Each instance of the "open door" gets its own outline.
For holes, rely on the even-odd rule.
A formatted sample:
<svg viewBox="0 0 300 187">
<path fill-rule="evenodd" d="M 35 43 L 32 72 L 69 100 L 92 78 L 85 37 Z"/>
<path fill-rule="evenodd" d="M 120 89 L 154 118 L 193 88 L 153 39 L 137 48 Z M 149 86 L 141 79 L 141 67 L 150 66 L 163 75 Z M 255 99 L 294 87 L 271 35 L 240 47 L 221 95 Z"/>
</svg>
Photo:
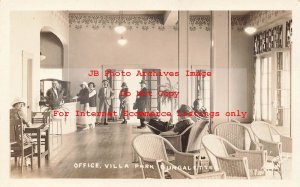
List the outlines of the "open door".
<svg viewBox="0 0 300 187">
<path fill-rule="evenodd" d="M 22 96 L 26 103 L 27 108 L 27 118 L 30 119 L 31 119 L 32 104 L 33 103 L 32 100 L 32 67 L 33 55 L 24 51 L 22 51 Z"/>
</svg>

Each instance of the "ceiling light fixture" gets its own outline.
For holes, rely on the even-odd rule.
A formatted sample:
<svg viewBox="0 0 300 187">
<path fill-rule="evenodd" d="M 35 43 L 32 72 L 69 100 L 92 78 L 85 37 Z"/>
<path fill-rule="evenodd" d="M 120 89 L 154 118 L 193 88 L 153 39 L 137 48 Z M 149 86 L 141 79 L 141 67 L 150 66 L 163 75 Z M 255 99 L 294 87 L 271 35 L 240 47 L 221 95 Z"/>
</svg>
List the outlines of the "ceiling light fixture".
<svg viewBox="0 0 300 187">
<path fill-rule="evenodd" d="M 244 31 L 249 35 L 253 35 L 257 30 L 255 27 L 249 26 L 245 28 Z"/>
<path fill-rule="evenodd" d="M 117 32 L 118 34 L 122 34 L 127 31 L 126 27 L 121 25 L 122 24 L 123 16 L 123 11 L 120 11 L 119 16 L 119 25 L 114 28 L 115 32 Z"/>
<path fill-rule="evenodd" d="M 118 40 L 118 44 L 122 46 L 126 45 L 127 43 L 127 39 L 125 39 L 122 35 L 121 38 Z"/>
</svg>

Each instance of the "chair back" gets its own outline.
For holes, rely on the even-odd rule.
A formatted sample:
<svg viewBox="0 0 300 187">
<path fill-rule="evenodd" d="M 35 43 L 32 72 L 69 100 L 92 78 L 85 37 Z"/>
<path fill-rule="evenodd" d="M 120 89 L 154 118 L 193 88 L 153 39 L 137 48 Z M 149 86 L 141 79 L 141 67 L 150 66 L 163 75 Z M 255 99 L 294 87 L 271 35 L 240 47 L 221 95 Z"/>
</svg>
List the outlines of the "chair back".
<svg viewBox="0 0 300 187">
<path fill-rule="evenodd" d="M 211 134 L 209 134 L 202 137 L 202 143 L 205 149 L 210 160 L 215 171 L 219 171 L 218 160 L 217 162 L 217 157 L 228 157 L 228 154 L 225 146 L 222 140 L 218 136 Z"/>
<path fill-rule="evenodd" d="M 207 134 L 208 134 L 208 125 L 209 121 L 207 120 L 202 119 L 198 118 L 196 122 L 192 127 L 190 131 L 187 147 L 186 152 L 190 152 L 199 151 L 201 150 L 201 145 L 202 137 Z"/>
<path fill-rule="evenodd" d="M 33 124 L 37 123 L 41 123 L 46 124 L 50 122 L 50 112 L 32 112 L 32 122 Z"/>
<path fill-rule="evenodd" d="M 214 130 L 214 134 L 219 136 L 227 140 L 236 147 L 243 150 L 250 150 L 251 140 L 252 138 L 250 130 L 248 128 L 241 124 L 236 122 L 225 122 L 227 123 L 222 123 L 215 126 Z"/>
<path fill-rule="evenodd" d="M 235 146 L 230 143 L 230 142 L 223 138 L 212 134 L 208 134 L 210 135 L 205 135 L 202 140 L 203 144 L 215 171 L 219 171 L 221 170 L 225 172 L 227 176 L 232 177 L 245 178 L 249 179 L 250 178 L 249 171 L 248 159 L 245 157 L 240 158 L 234 157 L 230 157 L 226 150 L 225 144 L 227 144 L 233 147 Z"/>
<path fill-rule="evenodd" d="M 132 145 L 137 154 L 142 158 L 148 158 L 158 160 L 168 160 L 168 159 L 163 138 L 160 136 L 152 134 L 145 134 L 143 135 L 137 136 L 133 141 Z"/>
<path fill-rule="evenodd" d="M 151 167 L 142 167 L 142 170 L 144 178 L 164 178 L 164 174 L 161 170 L 159 161 L 168 161 L 168 159 L 165 147 L 165 143 L 166 141 L 160 136 L 152 134 L 146 134 L 138 136 L 133 140 L 132 144 L 134 151 L 138 154 L 139 158 L 140 164 L 144 166 L 147 165 Z"/>
<path fill-rule="evenodd" d="M 270 126 L 270 124 L 263 121 L 256 121 L 252 122 L 250 127 L 252 131 L 256 138 L 266 141 L 274 142 L 273 138 L 272 133 Z"/>
</svg>

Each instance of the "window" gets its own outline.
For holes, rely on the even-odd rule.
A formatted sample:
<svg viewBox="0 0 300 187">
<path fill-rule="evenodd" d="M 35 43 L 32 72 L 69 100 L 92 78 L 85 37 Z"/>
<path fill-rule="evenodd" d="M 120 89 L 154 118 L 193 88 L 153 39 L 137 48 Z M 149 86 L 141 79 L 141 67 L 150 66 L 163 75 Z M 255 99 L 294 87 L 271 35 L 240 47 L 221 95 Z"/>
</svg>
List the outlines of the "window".
<svg viewBox="0 0 300 187">
<path fill-rule="evenodd" d="M 261 119 L 265 121 L 269 121 L 270 122 L 272 118 L 272 101 L 271 90 L 272 86 L 271 79 L 272 81 L 271 75 L 272 65 L 272 61 L 271 57 L 264 57 L 266 58 L 262 58 L 261 63 L 261 109 Z"/>
<path fill-rule="evenodd" d="M 195 98 L 199 98 L 203 99 L 203 104 L 207 111 L 210 111 L 210 77 L 208 76 L 196 76 L 195 87 L 196 87 L 195 94 Z M 200 69 L 201 70 L 196 70 L 196 72 L 208 72 L 208 70 Z"/>
<path fill-rule="evenodd" d="M 160 80 L 160 76 L 144 76 L 143 79 L 144 80 L 146 81 L 148 90 L 150 90 L 152 94 L 149 101 L 148 111 L 150 111 L 154 109 L 158 109 L 156 110 L 160 111 L 160 97 L 158 97 L 158 94 L 157 94 L 159 90 Z M 159 72 L 162 70 L 158 69 L 144 69 L 141 71 L 146 72 Z"/>
<path fill-rule="evenodd" d="M 283 126 L 289 128 L 290 126 L 290 66 L 290 51 L 275 51 L 277 52 L 271 53 L 267 56 L 258 56 L 256 60 L 255 69 L 255 101 L 254 110 L 255 108 L 254 117 L 255 120 L 261 120 L 266 121 L 273 124 L 277 126 Z"/>
<path fill-rule="evenodd" d="M 272 86 L 272 61 L 271 57 L 263 57 L 261 58 L 257 58 L 256 62 L 255 71 L 256 69 L 255 81 L 256 79 L 255 88 L 255 119 L 258 120 L 262 120 L 266 121 L 271 122 L 272 116 L 272 96 L 271 94 L 272 90 L 271 84 Z"/>
</svg>

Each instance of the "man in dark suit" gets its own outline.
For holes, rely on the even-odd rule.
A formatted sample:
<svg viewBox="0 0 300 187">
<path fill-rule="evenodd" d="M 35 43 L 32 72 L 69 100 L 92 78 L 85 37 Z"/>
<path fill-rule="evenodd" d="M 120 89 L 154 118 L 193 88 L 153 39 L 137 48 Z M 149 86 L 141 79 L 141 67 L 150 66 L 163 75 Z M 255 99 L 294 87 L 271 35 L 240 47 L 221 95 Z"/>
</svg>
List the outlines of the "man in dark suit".
<svg viewBox="0 0 300 187">
<path fill-rule="evenodd" d="M 99 112 L 105 112 L 106 115 L 104 116 L 100 115 L 100 124 L 102 121 L 103 117 L 104 117 L 104 121 L 103 123 L 104 125 L 108 125 L 107 120 L 107 115 L 108 111 L 109 107 L 112 103 L 111 99 L 114 97 L 114 93 L 112 89 L 113 88 L 110 88 L 108 80 L 103 80 L 102 83 L 102 88 L 100 88 L 98 95 L 99 101 L 100 99 L 99 108 Z"/>
<path fill-rule="evenodd" d="M 58 87 L 59 87 L 59 85 L 58 81 L 52 81 L 52 88 L 48 89 L 46 93 L 46 97 L 47 103 L 51 109 L 55 109 L 58 108 L 62 99 L 61 94 L 61 92 Z"/>
<path fill-rule="evenodd" d="M 136 102 L 138 115 L 137 116 L 138 119 L 140 119 L 140 126 L 136 127 L 139 128 L 145 128 L 145 115 L 141 114 L 138 113 L 141 112 L 145 112 L 147 108 L 150 96 L 148 91 L 146 87 L 146 83 L 143 79 L 140 83 L 141 87 L 141 90 L 137 93 L 139 93 L 137 96 Z"/>
</svg>

